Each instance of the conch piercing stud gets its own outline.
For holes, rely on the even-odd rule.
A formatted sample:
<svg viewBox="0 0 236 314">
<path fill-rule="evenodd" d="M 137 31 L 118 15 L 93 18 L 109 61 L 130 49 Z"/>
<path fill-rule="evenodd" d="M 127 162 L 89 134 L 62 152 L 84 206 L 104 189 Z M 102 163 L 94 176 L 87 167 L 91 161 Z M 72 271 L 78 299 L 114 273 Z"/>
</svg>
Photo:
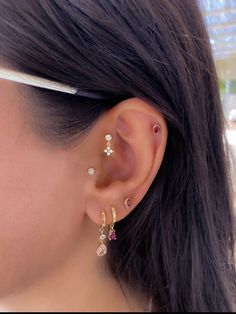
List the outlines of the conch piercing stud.
<svg viewBox="0 0 236 314">
<path fill-rule="evenodd" d="M 99 231 L 100 231 L 99 237 L 100 243 L 100 244 L 97 249 L 97 255 L 101 257 L 102 256 L 104 256 L 107 252 L 107 247 L 104 243 L 104 241 L 106 238 L 106 236 L 104 232 L 106 223 L 105 211 L 101 211 L 102 223 L 101 223 Z"/>
<path fill-rule="evenodd" d="M 114 152 L 111 147 L 111 143 L 110 141 L 112 140 L 112 136 L 109 134 L 108 133 L 105 137 L 105 138 L 107 141 L 107 146 L 105 150 L 104 148 L 104 152 L 105 152 L 107 156 L 109 156 Z"/>
</svg>

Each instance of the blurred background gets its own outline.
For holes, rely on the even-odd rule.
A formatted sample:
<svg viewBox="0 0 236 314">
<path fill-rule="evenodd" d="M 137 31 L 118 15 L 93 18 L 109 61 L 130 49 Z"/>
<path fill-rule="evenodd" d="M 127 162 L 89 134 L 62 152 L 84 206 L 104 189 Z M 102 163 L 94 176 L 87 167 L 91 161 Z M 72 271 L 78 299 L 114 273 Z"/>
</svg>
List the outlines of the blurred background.
<svg viewBox="0 0 236 314">
<path fill-rule="evenodd" d="M 219 85 L 223 109 L 227 123 L 227 129 L 226 133 L 229 144 L 230 144 L 232 169 L 232 174 L 234 189 L 236 195 L 236 0 L 199 0 L 202 8 L 204 17 L 209 31 L 211 44 L 212 45 L 214 57 L 219 79 Z M 235 198 L 235 210 L 236 208 L 236 196 Z"/>
</svg>

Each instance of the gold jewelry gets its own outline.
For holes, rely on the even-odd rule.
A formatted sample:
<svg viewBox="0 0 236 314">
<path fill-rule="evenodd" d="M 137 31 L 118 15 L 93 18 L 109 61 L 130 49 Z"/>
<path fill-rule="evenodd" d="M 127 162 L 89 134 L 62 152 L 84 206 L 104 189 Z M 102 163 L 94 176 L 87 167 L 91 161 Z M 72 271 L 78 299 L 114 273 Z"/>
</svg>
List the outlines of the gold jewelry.
<svg viewBox="0 0 236 314">
<path fill-rule="evenodd" d="M 114 206 L 111 206 L 112 218 L 112 223 L 110 224 L 109 239 L 111 241 L 116 240 L 116 230 L 115 232 L 114 226 L 116 222 L 116 210 Z"/>
<path fill-rule="evenodd" d="M 100 244 L 97 249 L 97 255 L 100 256 L 104 256 L 107 252 L 107 248 L 105 244 L 104 243 L 105 238 L 106 240 L 106 236 L 104 232 L 105 227 L 106 223 L 105 211 L 101 211 L 102 223 L 101 223 L 99 231 L 100 231 L 99 240 L 100 240 Z"/>
</svg>

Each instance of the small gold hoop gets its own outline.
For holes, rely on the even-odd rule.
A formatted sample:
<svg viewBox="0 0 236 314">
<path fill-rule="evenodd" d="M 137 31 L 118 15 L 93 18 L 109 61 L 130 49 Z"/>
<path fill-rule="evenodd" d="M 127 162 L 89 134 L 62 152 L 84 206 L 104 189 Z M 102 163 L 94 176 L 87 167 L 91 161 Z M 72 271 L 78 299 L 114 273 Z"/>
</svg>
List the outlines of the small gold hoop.
<svg viewBox="0 0 236 314">
<path fill-rule="evenodd" d="M 102 221 L 101 227 L 104 228 L 105 228 L 106 222 L 106 218 L 105 211 L 101 211 Z"/>
<path fill-rule="evenodd" d="M 116 210 L 114 206 L 111 206 L 112 218 L 112 224 L 114 225 L 116 222 L 117 217 L 116 216 Z"/>
<path fill-rule="evenodd" d="M 114 206 L 111 206 L 112 219 L 112 223 L 110 224 L 109 239 L 111 241 L 116 240 L 116 232 L 114 228 L 114 226 L 116 222 L 117 217 L 116 216 L 116 210 Z"/>
</svg>

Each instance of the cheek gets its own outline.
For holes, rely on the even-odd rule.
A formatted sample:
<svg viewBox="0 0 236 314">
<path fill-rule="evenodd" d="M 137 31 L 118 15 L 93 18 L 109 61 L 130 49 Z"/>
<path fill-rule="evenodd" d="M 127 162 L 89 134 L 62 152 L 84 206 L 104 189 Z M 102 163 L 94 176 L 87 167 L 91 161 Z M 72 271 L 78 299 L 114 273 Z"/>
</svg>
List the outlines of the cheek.
<svg viewBox="0 0 236 314">
<path fill-rule="evenodd" d="M 0 160 L 0 239 L 0 296 L 5 294 L 32 280 L 37 276 L 46 271 L 56 263 L 66 257 L 76 245 L 78 233 L 78 227 L 82 218 L 77 207 L 78 203 L 82 204 L 82 198 L 76 201 L 73 197 L 78 189 L 78 182 L 73 182 L 73 177 L 67 167 L 63 158 L 58 157 L 52 153 L 45 154 L 36 149 L 22 145 L 17 148 L 17 144 L 13 147 L 5 147 L 5 151 Z"/>
</svg>

